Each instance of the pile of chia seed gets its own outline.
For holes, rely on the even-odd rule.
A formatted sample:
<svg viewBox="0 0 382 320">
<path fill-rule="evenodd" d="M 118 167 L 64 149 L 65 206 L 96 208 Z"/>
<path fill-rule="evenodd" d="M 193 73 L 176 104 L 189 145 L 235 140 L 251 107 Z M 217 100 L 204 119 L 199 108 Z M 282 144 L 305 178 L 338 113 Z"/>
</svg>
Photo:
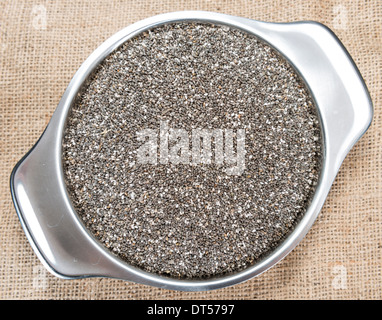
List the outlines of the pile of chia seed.
<svg viewBox="0 0 382 320">
<path fill-rule="evenodd" d="M 319 120 L 314 103 L 303 81 L 285 59 L 267 44 L 241 30 L 217 25 L 184 22 L 165 25 L 148 30 L 127 41 L 107 57 L 95 72 L 71 109 L 63 138 L 63 162 L 66 184 L 74 206 L 87 229 L 109 250 L 128 263 L 150 272 L 178 278 L 204 278 L 241 270 L 251 265 L 272 251 L 293 229 L 306 210 L 318 180 L 321 160 L 321 140 Z M 169 127 L 186 129 L 189 133 L 196 128 L 245 129 L 245 171 L 239 175 L 229 175 L 217 164 L 140 164 L 137 160 L 137 150 L 143 142 L 137 140 L 137 132 L 148 128 L 159 131 L 160 121 L 168 121 Z"/>
</svg>

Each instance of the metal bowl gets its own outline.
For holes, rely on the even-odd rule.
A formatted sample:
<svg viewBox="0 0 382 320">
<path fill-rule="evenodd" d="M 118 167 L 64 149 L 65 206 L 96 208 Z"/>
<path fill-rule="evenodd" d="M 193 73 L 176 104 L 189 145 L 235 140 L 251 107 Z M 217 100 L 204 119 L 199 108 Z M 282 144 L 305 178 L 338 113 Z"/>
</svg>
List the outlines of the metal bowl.
<svg viewBox="0 0 382 320">
<path fill-rule="evenodd" d="M 184 11 L 159 15 L 138 22 L 122 30 L 107 40 L 88 57 L 71 80 L 47 127 L 37 143 L 18 163 L 12 171 L 10 182 L 13 201 L 23 228 L 35 252 L 47 269 L 60 278 L 71 279 L 90 277 L 110 277 L 168 289 L 188 291 L 197 291 L 217 289 L 237 284 L 259 275 L 283 259 L 305 236 L 317 217 L 322 207 L 343 160 L 353 146 L 367 130 L 372 121 L 373 107 L 367 88 L 357 68 L 346 50 L 336 36 L 326 27 L 316 22 L 268 23 L 216 13 L 199 11 Z M 78 93 L 85 81 L 92 72 L 111 52 L 127 40 L 148 29 L 164 24 L 186 21 L 193 22 L 205 22 L 238 28 L 254 35 L 267 43 L 287 59 L 307 84 L 318 109 L 323 139 L 323 153 L 320 177 L 315 193 L 306 212 L 292 232 L 279 246 L 263 259 L 242 271 L 224 276 L 199 280 L 181 280 L 149 273 L 129 265 L 113 254 L 95 239 L 85 227 L 74 210 L 66 189 L 63 177 L 62 152 L 62 142 L 66 119 L 69 111 Z"/>
</svg>

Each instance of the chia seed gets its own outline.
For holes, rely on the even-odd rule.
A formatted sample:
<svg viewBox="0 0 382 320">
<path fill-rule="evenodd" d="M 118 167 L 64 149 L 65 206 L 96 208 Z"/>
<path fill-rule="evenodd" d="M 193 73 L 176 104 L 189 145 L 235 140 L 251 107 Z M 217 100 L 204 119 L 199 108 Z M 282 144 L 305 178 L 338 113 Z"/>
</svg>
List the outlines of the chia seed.
<svg viewBox="0 0 382 320">
<path fill-rule="evenodd" d="M 63 163 L 65 180 L 74 208 L 88 230 L 110 251 L 129 264 L 153 273 L 179 278 L 196 278 L 211 277 L 241 270 L 253 264 L 273 250 L 290 233 L 306 211 L 319 177 L 321 158 L 321 137 L 319 120 L 314 103 L 303 81 L 289 63 L 274 49 L 254 36 L 230 27 L 209 24 L 188 22 L 163 25 L 146 31 L 127 41 L 105 59 L 94 73 L 71 108 L 63 138 Z M 160 121 L 168 121 L 169 127 L 185 129 L 190 132 L 196 128 L 214 128 L 245 129 L 245 171 L 240 175 L 227 175 L 218 164 L 141 164 L 137 162 L 137 150 L 142 144 L 136 133 L 147 128 L 158 130 Z"/>
</svg>

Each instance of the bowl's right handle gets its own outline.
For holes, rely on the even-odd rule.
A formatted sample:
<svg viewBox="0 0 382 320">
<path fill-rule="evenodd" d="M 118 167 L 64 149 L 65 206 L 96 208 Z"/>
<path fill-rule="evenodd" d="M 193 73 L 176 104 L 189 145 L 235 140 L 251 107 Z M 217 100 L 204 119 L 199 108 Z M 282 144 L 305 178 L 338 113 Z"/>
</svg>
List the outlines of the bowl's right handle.
<svg viewBox="0 0 382 320">
<path fill-rule="evenodd" d="M 356 65 L 350 55 L 336 35 L 326 26 L 317 22 L 271 23 L 265 23 L 252 20 L 247 24 L 253 26 L 256 33 L 285 55 L 286 57 L 306 81 L 316 102 L 322 123 L 324 135 L 325 153 L 325 159 L 324 164 L 331 168 L 325 168 L 331 171 L 330 180 L 334 179 L 344 159 L 350 150 L 371 125 L 373 114 L 373 105 L 366 85 Z"/>
</svg>

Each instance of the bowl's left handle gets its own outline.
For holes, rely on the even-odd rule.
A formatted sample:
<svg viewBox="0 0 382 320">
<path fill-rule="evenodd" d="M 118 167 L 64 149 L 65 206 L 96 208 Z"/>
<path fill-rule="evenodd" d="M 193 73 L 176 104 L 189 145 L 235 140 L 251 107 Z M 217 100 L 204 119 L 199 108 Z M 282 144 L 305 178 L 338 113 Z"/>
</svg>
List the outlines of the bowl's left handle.
<svg viewBox="0 0 382 320">
<path fill-rule="evenodd" d="M 46 131 L 35 146 L 19 161 L 12 171 L 10 179 L 11 195 L 20 221 L 26 235 L 34 251 L 46 268 L 55 276 L 66 279 L 70 279 L 94 276 L 108 276 L 117 274 L 129 281 L 131 279 L 129 271 L 121 267 L 106 249 L 102 248 L 85 228 L 75 213 L 68 196 L 62 179 L 61 164 L 55 153 L 55 134 Z"/>
</svg>

